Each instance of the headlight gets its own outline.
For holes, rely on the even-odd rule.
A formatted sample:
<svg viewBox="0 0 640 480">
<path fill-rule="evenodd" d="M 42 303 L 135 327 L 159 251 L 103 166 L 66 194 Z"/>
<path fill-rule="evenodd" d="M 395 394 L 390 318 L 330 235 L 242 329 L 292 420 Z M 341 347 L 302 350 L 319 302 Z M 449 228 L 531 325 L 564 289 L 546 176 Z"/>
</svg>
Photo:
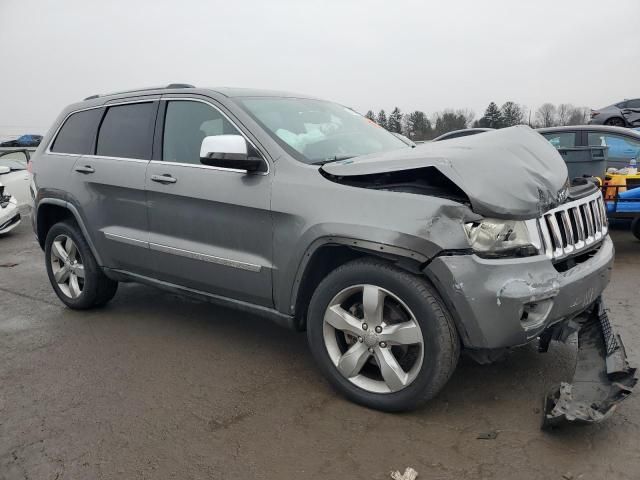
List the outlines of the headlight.
<svg viewBox="0 0 640 480">
<path fill-rule="evenodd" d="M 467 223 L 464 226 L 470 245 L 476 254 L 482 257 L 494 258 L 499 257 L 515 256 L 519 257 L 536 255 L 540 252 L 532 243 L 531 235 L 525 222 L 523 221 L 492 219 L 487 218 L 479 222 Z"/>
</svg>

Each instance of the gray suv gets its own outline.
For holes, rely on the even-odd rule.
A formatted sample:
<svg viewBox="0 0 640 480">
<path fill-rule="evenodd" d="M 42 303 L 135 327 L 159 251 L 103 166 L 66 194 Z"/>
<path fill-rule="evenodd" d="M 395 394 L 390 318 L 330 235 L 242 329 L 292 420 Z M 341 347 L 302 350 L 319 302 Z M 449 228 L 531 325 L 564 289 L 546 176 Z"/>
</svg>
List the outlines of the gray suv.
<svg viewBox="0 0 640 480">
<path fill-rule="evenodd" d="M 103 305 L 114 296 L 119 282 L 139 282 L 263 315 L 291 328 L 307 331 L 310 348 L 321 371 L 336 388 L 353 401 L 390 412 L 413 408 L 436 395 L 454 372 L 461 350 L 486 363 L 508 348 L 539 340 L 541 349 L 575 331 L 590 335 L 609 325 L 599 297 L 609 281 L 613 252 L 600 191 L 589 182 L 569 188 L 566 167 L 557 152 L 544 138 L 525 126 L 413 147 L 345 106 L 301 95 L 244 89 L 199 89 L 184 84 L 92 97 L 64 109 L 33 158 L 34 229 L 45 254 L 47 272 L 56 295 L 70 308 L 83 309 Z M 577 414 L 569 409 L 577 406 L 559 386 L 549 398 L 548 421 L 564 417 L 598 419 L 629 392 L 635 381 L 621 346 L 602 352 L 603 345 L 619 338 L 609 330 L 598 335 L 591 349 L 603 359 L 593 373 L 608 395 L 586 413 Z"/>
</svg>

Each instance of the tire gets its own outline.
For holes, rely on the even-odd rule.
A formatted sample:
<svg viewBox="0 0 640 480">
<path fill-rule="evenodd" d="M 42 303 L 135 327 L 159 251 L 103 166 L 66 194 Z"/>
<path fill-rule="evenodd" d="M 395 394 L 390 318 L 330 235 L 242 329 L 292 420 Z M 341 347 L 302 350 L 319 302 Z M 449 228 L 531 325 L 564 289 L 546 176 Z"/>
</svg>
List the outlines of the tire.
<svg viewBox="0 0 640 480">
<path fill-rule="evenodd" d="M 622 127 L 626 127 L 626 123 L 624 119 L 620 117 L 614 117 L 607 119 L 604 123 L 605 125 Z"/>
<path fill-rule="evenodd" d="M 409 273 L 381 260 L 368 258 L 351 261 L 331 272 L 318 286 L 311 299 L 308 310 L 307 333 L 310 349 L 322 373 L 339 392 L 352 401 L 370 408 L 390 412 L 408 411 L 422 405 L 435 396 L 444 386 L 454 371 L 460 354 L 460 341 L 451 316 L 435 290 L 424 278 Z M 409 325 L 416 336 L 418 327 L 421 344 L 398 344 L 391 341 L 394 323 Z M 396 359 L 395 366 L 401 366 L 402 372 L 397 376 L 407 383 L 398 382 L 394 375 L 390 384 L 380 368 L 381 359 L 388 359 L 390 355 Z M 351 359 L 365 348 L 370 354 L 359 371 L 360 361 L 355 362 L 354 373 L 344 375 L 338 367 L 348 365 L 345 369 L 350 370 L 350 363 L 345 361 L 345 351 L 355 352 Z M 362 322 L 375 317 L 383 319 L 379 330 L 356 323 L 361 332 L 355 330 L 353 321 Z M 381 309 L 368 309 L 373 315 L 366 315 L 365 298 L 382 298 Z M 343 311 L 349 314 L 349 331 L 334 328 L 334 324 L 340 324 Z M 384 293 L 373 296 L 376 288 Z M 340 313 L 337 317 L 333 315 L 334 310 Z M 399 317 L 400 321 L 395 322 L 393 316 Z M 389 337 L 389 342 L 379 341 Z M 419 337 L 411 336 L 412 341 Z"/>
<path fill-rule="evenodd" d="M 106 277 L 96 261 L 86 240 L 75 223 L 71 221 L 64 221 L 54 225 L 48 232 L 45 242 L 45 260 L 48 277 L 55 292 L 60 300 L 69 308 L 81 310 L 102 306 L 112 299 L 117 291 L 118 283 Z M 56 278 L 57 273 L 59 275 L 60 283 Z M 63 260 L 65 253 L 67 261 Z M 62 246 L 64 251 L 59 250 Z"/>
<path fill-rule="evenodd" d="M 631 226 L 631 231 L 635 237 L 639 240 L 640 240 L 640 217 L 637 217 L 632 221 Z"/>
</svg>

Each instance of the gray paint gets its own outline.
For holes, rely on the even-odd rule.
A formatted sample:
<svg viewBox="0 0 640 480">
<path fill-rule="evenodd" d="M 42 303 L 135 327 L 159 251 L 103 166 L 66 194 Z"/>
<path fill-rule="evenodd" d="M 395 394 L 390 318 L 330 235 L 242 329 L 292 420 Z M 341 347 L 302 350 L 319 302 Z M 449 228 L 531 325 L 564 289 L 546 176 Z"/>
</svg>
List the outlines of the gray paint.
<svg viewBox="0 0 640 480">
<path fill-rule="evenodd" d="M 322 168 L 330 174 L 338 176 L 363 175 L 429 166 L 435 167 L 462 189 L 469 196 L 475 213 L 491 217 L 530 219 L 557 205 L 559 193 L 564 189 L 567 181 L 567 169 L 559 154 L 547 141 L 527 126 L 516 126 L 472 136 L 452 139 L 445 142 L 425 143 L 413 149 L 359 157 L 326 165 Z"/>
<path fill-rule="evenodd" d="M 554 305 L 540 329 L 578 313 L 601 293 L 607 283 L 613 252 L 608 238 L 594 258 L 570 270 L 568 274 L 559 274 L 544 254 L 524 259 L 482 260 L 471 254 L 462 223 L 486 216 L 528 219 L 555 205 L 567 179 L 566 167 L 552 145 L 525 126 L 326 165 L 322 168 L 295 161 L 233 101 L 235 95 L 270 95 L 263 91 L 187 89 L 160 89 L 96 98 L 66 108 L 43 141 L 32 162 L 38 204 L 51 201 L 70 207 L 107 274 L 115 278 L 141 281 L 257 310 L 291 325 L 301 279 L 314 253 L 324 245 L 342 245 L 399 262 L 417 272 L 422 267 L 454 314 L 466 348 L 490 348 L 523 343 L 535 337 L 535 331 L 526 331 L 520 321 L 520 309 L 529 296 L 555 298 Z M 246 174 L 200 166 L 59 155 L 44 152 L 68 112 L 105 104 L 157 96 L 206 100 L 226 114 L 269 163 L 268 174 Z M 461 188 L 470 199 L 470 205 L 434 196 L 349 186 L 327 178 L 403 170 L 433 165 Z M 170 174 L 178 181 L 166 185 L 150 181 L 152 175 Z M 73 171 L 74 165 L 91 165 L 97 172 L 85 175 Z"/>
</svg>

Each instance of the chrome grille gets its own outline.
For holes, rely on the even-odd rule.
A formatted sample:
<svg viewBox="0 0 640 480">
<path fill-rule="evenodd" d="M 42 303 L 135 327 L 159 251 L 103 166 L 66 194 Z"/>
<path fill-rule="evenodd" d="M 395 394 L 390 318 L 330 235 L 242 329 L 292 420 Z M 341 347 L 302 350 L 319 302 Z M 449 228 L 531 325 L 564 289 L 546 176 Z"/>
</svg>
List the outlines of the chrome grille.
<svg viewBox="0 0 640 480">
<path fill-rule="evenodd" d="M 550 258 L 554 260 L 563 258 L 586 249 L 600 241 L 606 236 L 608 229 L 606 214 L 601 192 L 599 191 L 587 197 L 566 203 L 545 213 L 542 217 L 528 222 L 529 229 L 536 231 L 539 235 L 538 247 Z"/>
</svg>

